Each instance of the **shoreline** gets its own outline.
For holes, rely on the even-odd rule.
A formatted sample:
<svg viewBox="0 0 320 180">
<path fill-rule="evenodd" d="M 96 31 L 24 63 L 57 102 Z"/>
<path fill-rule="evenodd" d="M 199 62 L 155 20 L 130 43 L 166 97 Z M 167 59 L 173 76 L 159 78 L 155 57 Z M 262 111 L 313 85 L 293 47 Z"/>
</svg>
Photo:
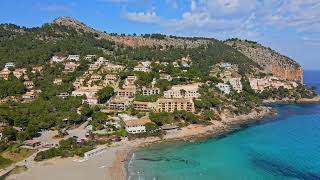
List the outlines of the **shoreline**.
<svg viewBox="0 0 320 180">
<path fill-rule="evenodd" d="M 242 115 L 231 118 L 227 118 L 220 122 L 218 121 L 210 125 L 190 125 L 181 129 L 174 134 L 166 134 L 163 138 L 155 137 L 150 137 L 141 139 L 137 139 L 130 141 L 121 149 L 117 151 L 116 156 L 113 162 L 111 167 L 107 170 L 107 176 L 111 179 L 128 179 L 127 165 L 131 158 L 134 151 L 141 147 L 142 147 L 154 144 L 165 143 L 172 143 L 183 140 L 183 141 L 187 141 L 203 139 L 212 138 L 226 135 L 232 133 L 256 123 L 262 122 L 265 118 L 273 116 L 277 114 L 272 108 L 268 107 L 263 107 L 261 112 L 254 111 L 246 115 Z"/>
<path fill-rule="evenodd" d="M 310 104 L 319 103 L 320 101 L 320 95 L 319 95 L 312 98 L 301 98 L 297 100 L 295 99 L 291 99 L 287 98 L 280 100 L 268 99 L 270 100 L 263 100 L 263 104 L 269 105 L 276 104 L 294 104 L 292 103 L 297 104 Z"/>
<path fill-rule="evenodd" d="M 253 110 L 252 112 L 246 115 L 242 115 L 231 117 L 225 117 L 220 121 L 212 121 L 212 124 L 208 125 L 203 125 L 195 124 L 184 127 L 172 133 L 168 133 L 161 138 L 157 137 L 150 137 L 131 140 L 125 140 L 115 143 L 110 146 L 106 146 L 107 148 L 106 152 L 98 156 L 92 158 L 85 162 L 81 163 L 72 161 L 76 158 L 56 158 L 40 162 L 36 162 L 25 171 L 17 174 L 11 174 L 5 179 L 12 180 L 28 180 L 43 179 L 44 177 L 48 180 L 62 179 L 79 180 L 85 180 L 89 178 L 96 179 L 107 179 L 116 180 L 127 179 L 127 164 L 130 160 L 134 151 L 141 147 L 147 146 L 152 144 L 165 143 L 174 143 L 178 141 L 189 141 L 200 140 L 210 138 L 218 138 L 237 131 L 251 126 L 257 123 L 267 122 L 269 117 L 276 115 L 277 113 L 271 106 L 263 106 Z M 300 101 L 300 103 L 293 102 L 296 104 L 305 104 L 320 103 L 320 96 L 306 101 Z M 275 102 L 266 103 L 266 105 L 279 104 L 292 104 L 292 102 L 279 101 Z M 60 173 L 64 169 L 68 169 L 67 173 Z M 49 172 L 53 176 L 46 177 Z"/>
</svg>

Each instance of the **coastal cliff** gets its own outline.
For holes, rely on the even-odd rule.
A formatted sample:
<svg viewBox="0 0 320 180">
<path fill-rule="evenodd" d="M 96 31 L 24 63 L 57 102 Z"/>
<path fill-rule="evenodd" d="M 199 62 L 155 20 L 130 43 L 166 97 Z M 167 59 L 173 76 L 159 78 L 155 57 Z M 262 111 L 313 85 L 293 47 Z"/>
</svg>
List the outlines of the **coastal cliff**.
<svg viewBox="0 0 320 180">
<path fill-rule="evenodd" d="M 265 73 L 271 73 L 279 78 L 283 80 L 297 81 L 303 83 L 303 71 L 301 65 L 296 62 L 290 58 L 280 54 L 279 53 L 256 42 L 245 40 L 234 39 L 230 39 L 225 41 L 225 45 L 226 44 L 237 50 L 246 56 L 260 65 L 263 69 Z"/>
</svg>

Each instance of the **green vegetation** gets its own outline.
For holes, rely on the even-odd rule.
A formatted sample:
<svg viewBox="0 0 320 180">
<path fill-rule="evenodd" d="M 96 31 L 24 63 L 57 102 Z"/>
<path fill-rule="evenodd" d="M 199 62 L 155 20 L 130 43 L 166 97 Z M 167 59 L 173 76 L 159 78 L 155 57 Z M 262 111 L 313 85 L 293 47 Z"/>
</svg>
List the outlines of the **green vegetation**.
<svg viewBox="0 0 320 180">
<path fill-rule="evenodd" d="M 1 156 L 0 157 L 0 169 L 2 169 L 8 167 L 10 164 L 11 166 L 12 161 L 8 159 L 4 158 Z"/>
<path fill-rule="evenodd" d="M 0 66 L 2 66 L 9 60 L 13 60 L 19 68 L 20 67 L 26 64 L 43 64 L 49 60 L 54 54 L 58 53 L 62 55 L 73 54 L 81 54 L 79 55 L 94 54 L 101 55 L 103 54 L 102 50 L 96 47 L 102 47 L 110 50 L 114 43 L 106 40 L 100 40 L 96 39 L 94 34 L 92 33 L 77 31 L 70 27 L 60 26 L 53 24 L 46 24 L 38 28 L 28 28 L 7 24 L 2 24 L 0 27 Z"/>
<path fill-rule="evenodd" d="M 182 121 L 183 122 L 186 124 L 192 124 L 201 123 L 201 121 L 198 116 L 190 112 L 184 111 L 174 111 L 173 113 L 165 112 L 156 113 L 152 112 L 149 115 L 150 120 L 156 124 L 156 125 L 161 126 L 166 124 L 179 123 Z"/>
<path fill-rule="evenodd" d="M 102 89 L 98 91 L 97 95 L 101 103 L 104 103 L 108 101 L 114 94 L 114 90 L 111 86 L 107 86 Z"/>
<path fill-rule="evenodd" d="M 72 157 L 76 155 L 79 156 L 83 156 L 85 152 L 89 151 L 95 148 L 96 145 L 106 143 L 103 141 L 94 141 L 78 143 L 76 141 L 74 138 L 70 138 L 66 140 L 61 140 L 59 143 L 59 147 L 57 148 L 55 147 L 45 151 L 39 152 L 36 156 L 34 160 L 36 161 L 40 161 L 60 156 L 61 157 Z"/>
<path fill-rule="evenodd" d="M 136 94 L 134 99 L 135 101 L 150 102 L 155 102 L 162 96 L 160 95 L 146 95 Z"/>
<path fill-rule="evenodd" d="M 0 98 L 4 98 L 10 96 L 22 95 L 23 94 L 26 92 L 26 88 L 23 83 L 24 82 L 18 79 L 11 73 L 9 76 L 8 80 L 4 80 L 0 78 Z"/>
</svg>

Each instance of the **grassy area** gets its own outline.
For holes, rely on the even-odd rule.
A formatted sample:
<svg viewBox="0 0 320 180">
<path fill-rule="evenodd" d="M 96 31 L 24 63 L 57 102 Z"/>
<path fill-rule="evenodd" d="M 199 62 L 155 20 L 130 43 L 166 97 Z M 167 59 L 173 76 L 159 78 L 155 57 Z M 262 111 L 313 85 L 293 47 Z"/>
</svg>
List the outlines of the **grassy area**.
<svg viewBox="0 0 320 180">
<path fill-rule="evenodd" d="M 33 150 L 22 148 L 18 148 L 14 150 L 9 150 L 5 151 L 1 154 L 3 158 L 7 159 L 13 162 L 17 162 L 22 160 L 32 155 L 35 151 Z"/>
<path fill-rule="evenodd" d="M 12 161 L 9 159 L 3 158 L 5 157 L 0 156 L 0 169 L 2 169 L 7 167 L 11 165 Z"/>
</svg>

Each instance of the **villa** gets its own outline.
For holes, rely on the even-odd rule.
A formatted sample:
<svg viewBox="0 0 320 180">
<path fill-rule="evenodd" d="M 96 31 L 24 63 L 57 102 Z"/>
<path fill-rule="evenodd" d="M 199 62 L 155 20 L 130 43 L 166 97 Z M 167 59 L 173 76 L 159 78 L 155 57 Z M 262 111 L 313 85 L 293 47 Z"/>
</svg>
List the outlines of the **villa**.
<svg viewBox="0 0 320 180">
<path fill-rule="evenodd" d="M 91 60 L 97 57 L 95 56 L 97 55 L 86 55 L 85 58 L 85 60 Z"/>
<path fill-rule="evenodd" d="M 145 86 L 142 90 L 142 94 L 145 95 L 156 95 L 160 94 L 160 89 L 158 88 L 145 88 Z"/>
<path fill-rule="evenodd" d="M 30 92 L 26 92 L 23 96 L 22 94 L 22 99 L 25 101 L 30 101 L 34 99 L 35 97 L 35 95 L 34 91 L 28 91 Z"/>
<path fill-rule="evenodd" d="M 69 62 L 67 63 L 66 63 L 64 68 L 64 72 L 74 72 L 79 65 L 80 64 L 72 63 L 74 62 Z"/>
<path fill-rule="evenodd" d="M 33 81 L 25 81 L 24 84 L 27 88 L 27 89 L 31 89 L 35 86 L 34 85 Z"/>
<path fill-rule="evenodd" d="M 103 72 L 109 72 L 118 73 L 122 71 L 125 67 L 121 65 L 113 64 L 109 63 L 105 66 L 102 66 L 104 67 L 100 70 Z"/>
<path fill-rule="evenodd" d="M 53 82 L 54 85 L 61 85 L 62 83 L 62 79 L 60 78 L 56 78 Z"/>
<path fill-rule="evenodd" d="M 108 59 L 107 61 L 104 57 L 99 57 L 97 61 L 94 63 L 100 65 L 104 65 L 108 63 Z"/>
<path fill-rule="evenodd" d="M 96 105 L 100 102 L 99 101 L 98 97 L 94 96 L 87 96 L 86 99 L 82 100 L 83 105 L 84 104 L 92 105 Z"/>
<path fill-rule="evenodd" d="M 9 62 L 5 64 L 5 68 L 15 68 L 15 63 L 11 62 Z"/>
<path fill-rule="evenodd" d="M 172 79 L 171 75 L 163 73 L 160 74 L 160 79 L 165 80 L 171 81 Z"/>
<path fill-rule="evenodd" d="M 65 61 L 66 58 L 61 56 L 52 56 L 51 60 L 49 61 L 52 63 L 59 63 Z"/>
<path fill-rule="evenodd" d="M 67 60 L 72 61 L 79 61 L 80 59 L 80 55 L 69 55 L 67 59 Z"/>
<path fill-rule="evenodd" d="M 119 88 L 115 90 L 117 96 L 122 97 L 133 97 L 136 92 L 136 89 L 134 88 L 129 88 L 121 89 Z"/>
<path fill-rule="evenodd" d="M 95 63 L 94 64 L 90 64 L 89 67 L 88 71 L 94 71 L 99 69 L 100 65 Z"/>
<path fill-rule="evenodd" d="M 134 67 L 134 71 L 148 72 L 150 71 L 149 67 L 143 66 L 144 65 L 139 65 Z"/>
<path fill-rule="evenodd" d="M 8 80 L 9 76 L 11 72 L 8 68 L 4 68 L 4 69 L 0 71 L 0 78 L 5 79 L 3 80 Z"/>
<path fill-rule="evenodd" d="M 134 83 L 137 79 L 137 76 L 134 76 L 131 75 L 127 76 L 127 77 L 125 81 L 125 84 L 128 85 L 134 85 Z"/>
<path fill-rule="evenodd" d="M 241 78 L 232 78 L 228 80 L 234 90 L 238 92 L 238 93 L 242 91 L 242 87 Z"/>
<path fill-rule="evenodd" d="M 93 87 L 80 87 L 79 89 L 72 91 L 72 96 L 82 96 L 84 95 L 88 97 L 89 96 L 93 96 L 101 89 L 103 88 L 99 86 L 95 86 Z"/>
<path fill-rule="evenodd" d="M 33 66 L 32 69 L 32 71 L 30 72 L 34 73 L 38 72 L 42 72 L 43 68 L 43 66 Z"/>
<path fill-rule="evenodd" d="M 217 65 L 221 68 L 227 69 L 231 69 L 232 65 L 229 63 L 221 63 Z"/>
<path fill-rule="evenodd" d="M 166 91 L 164 91 L 164 97 L 167 98 L 197 98 L 201 95 L 200 94 L 198 91 L 199 87 L 203 84 L 199 83 L 193 83 L 195 84 L 179 85 L 173 86 L 170 90 Z"/>
<path fill-rule="evenodd" d="M 122 110 L 126 110 L 129 106 L 129 99 L 111 99 L 108 103 L 108 108 L 111 109 Z"/>
<path fill-rule="evenodd" d="M 91 81 L 98 81 L 102 79 L 102 76 L 100 75 L 92 75 L 91 77 Z"/>
<path fill-rule="evenodd" d="M 231 90 L 230 86 L 228 84 L 224 83 L 218 83 L 216 86 L 219 90 L 225 94 L 230 94 Z"/>
<path fill-rule="evenodd" d="M 65 99 L 70 96 L 70 94 L 66 92 L 62 92 L 64 93 L 60 93 L 56 96 L 59 97 L 61 97 L 59 98 Z"/>
</svg>

